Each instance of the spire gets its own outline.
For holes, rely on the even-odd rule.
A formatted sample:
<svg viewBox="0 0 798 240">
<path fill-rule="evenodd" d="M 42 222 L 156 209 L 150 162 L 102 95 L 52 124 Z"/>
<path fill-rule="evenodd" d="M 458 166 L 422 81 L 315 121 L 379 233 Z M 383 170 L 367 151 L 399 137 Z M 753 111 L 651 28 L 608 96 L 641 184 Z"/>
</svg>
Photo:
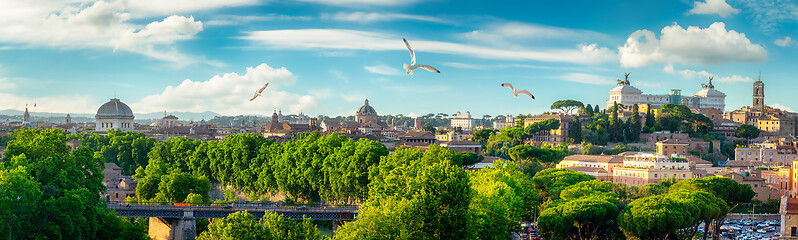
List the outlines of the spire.
<svg viewBox="0 0 798 240">
<path fill-rule="evenodd" d="M 365 100 L 365 105 L 368 106 L 369 104 L 369 102 L 367 98 Z"/>
</svg>

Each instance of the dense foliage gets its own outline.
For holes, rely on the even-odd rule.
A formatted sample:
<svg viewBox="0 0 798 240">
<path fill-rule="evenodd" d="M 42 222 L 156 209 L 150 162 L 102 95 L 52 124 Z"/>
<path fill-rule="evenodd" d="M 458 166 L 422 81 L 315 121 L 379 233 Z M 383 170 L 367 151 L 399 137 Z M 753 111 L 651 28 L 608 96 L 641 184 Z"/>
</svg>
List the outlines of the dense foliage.
<svg viewBox="0 0 798 240">
<path fill-rule="evenodd" d="M 145 230 L 140 226 L 118 218 L 106 208 L 100 197 L 105 188 L 102 184 L 104 164 L 101 158 L 95 156 L 93 150 L 83 145 L 72 152 L 66 144 L 66 135 L 59 130 L 33 130 L 23 128 L 12 133 L 15 140 L 10 141 L 0 169 L 0 238 L 9 239 L 37 238 L 60 239 L 143 239 Z"/>
<path fill-rule="evenodd" d="M 215 221 L 208 226 L 208 230 L 203 232 L 198 236 L 198 240 L 281 240 L 297 240 L 320 239 L 320 234 L 315 225 L 308 217 L 301 221 L 289 220 L 279 214 L 267 211 L 260 220 L 255 220 L 252 215 L 245 211 L 230 214 L 226 218 Z"/>
</svg>

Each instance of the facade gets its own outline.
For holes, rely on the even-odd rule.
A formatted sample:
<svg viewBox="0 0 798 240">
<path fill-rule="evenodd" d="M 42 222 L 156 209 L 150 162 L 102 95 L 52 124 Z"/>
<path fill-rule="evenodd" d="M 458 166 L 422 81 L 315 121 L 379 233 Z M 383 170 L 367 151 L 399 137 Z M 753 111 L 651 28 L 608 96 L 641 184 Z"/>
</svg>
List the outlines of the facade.
<svg viewBox="0 0 798 240">
<path fill-rule="evenodd" d="M 102 132 L 106 132 L 111 129 L 118 129 L 122 131 L 134 131 L 133 121 L 134 117 L 132 110 L 127 105 L 115 97 L 108 102 L 104 104 L 97 110 L 97 114 L 95 115 L 96 131 Z"/>
<path fill-rule="evenodd" d="M 462 112 L 457 112 L 455 116 L 455 117 L 450 119 L 451 123 L 451 127 L 454 128 L 459 127 L 465 130 L 466 130 L 470 129 L 476 125 L 476 119 L 471 118 L 471 116 L 470 112 L 466 112 L 465 114 L 460 113 Z"/>
<path fill-rule="evenodd" d="M 507 115 L 504 120 L 498 120 L 493 122 L 493 129 L 501 130 L 502 129 L 506 127 L 514 127 L 515 125 L 514 119 L 511 115 Z"/>
<path fill-rule="evenodd" d="M 779 196 L 789 195 L 792 190 L 792 167 L 780 167 L 773 170 L 761 172 L 761 177 L 765 179 L 765 184 L 769 185 L 779 190 Z"/>
<path fill-rule="evenodd" d="M 688 150 L 689 142 L 687 141 L 676 139 L 669 139 L 661 141 L 656 143 L 657 150 L 658 154 L 666 156 L 681 155 L 686 155 Z"/>
<path fill-rule="evenodd" d="M 612 181 L 613 178 L 612 173 L 614 168 L 623 166 L 623 156 L 619 155 L 572 155 L 566 157 L 555 166 L 558 168 L 569 169 L 582 172 L 595 177 L 599 180 L 606 181 Z"/>
<path fill-rule="evenodd" d="M 475 142 L 467 141 L 448 141 L 446 142 L 442 142 L 439 144 L 441 147 L 445 147 L 452 151 L 457 152 L 466 152 L 473 153 L 477 155 L 483 155 L 481 144 Z"/>
<path fill-rule="evenodd" d="M 131 177 L 122 175 L 120 167 L 113 163 L 106 163 L 103 171 L 104 175 L 103 185 L 107 187 L 104 198 L 108 201 L 115 202 L 124 202 L 127 197 L 136 197 L 135 193 L 137 182 Z"/>
<path fill-rule="evenodd" d="M 764 165 L 774 165 L 778 163 L 782 165 L 789 165 L 798 158 L 798 154 L 796 154 L 795 149 L 788 146 L 777 146 L 759 145 L 758 147 L 740 148 L 735 148 L 735 160 L 742 161 L 749 161 L 760 162 Z"/>
<path fill-rule="evenodd" d="M 178 125 L 178 119 L 176 116 L 172 115 L 167 115 L 151 124 L 149 125 L 156 129 L 167 128 L 177 127 Z"/>
<path fill-rule="evenodd" d="M 415 131 L 410 131 L 403 135 L 399 137 L 400 142 L 399 145 L 418 146 L 426 147 L 437 142 L 435 136 L 431 133 L 424 131 L 419 131 L 413 130 Z"/>
<path fill-rule="evenodd" d="M 566 142 L 569 135 L 571 125 L 574 117 L 579 115 L 552 114 L 548 115 L 539 115 L 524 119 L 524 128 L 534 123 L 540 122 L 549 119 L 553 118 L 559 120 L 560 124 L 559 128 L 546 131 L 541 131 L 533 135 L 531 139 L 532 143 L 537 145 L 544 143 L 548 143 L 553 145 Z"/>
<path fill-rule="evenodd" d="M 780 235 L 779 239 L 798 239 L 798 198 L 794 198 L 786 196 L 781 197 L 779 212 L 781 220 L 780 223 Z"/>
<path fill-rule="evenodd" d="M 22 127 L 32 127 L 30 120 L 30 116 L 27 106 L 23 115 Z"/>
<path fill-rule="evenodd" d="M 457 141 L 467 141 L 471 139 L 473 135 L 467 134 L 463 134 L 456 131 L 449 131 L 449 132 L 442 134 L 436 134 L 435 137 L 436 138 L 438 142 Z"/>
<path fill-rule="evenodd" d="M 640 105 L 647 104 L 652 105 L 649 107 L 658 108 L 665 104 L 671 103 L 678 104 L 682 104 L 689 107 L 702 108 L 714 108 L 724 112 L 726 94 L 714 89 L 710 78 L 709 84 L 702 84 L 702 90 L 689 97 L 685 96 L 681 96 L 681 90 L 673 89 L 669 95 L 659 95 L 645 94 L 637 88 L 631 85 L 628 78 L 629 74 L 626 74 L 626 80 L 618 80 L 618 86 L 609 91 L 609 100 L 606 100 L 607 108 L 611 108 L 615 103 L 630 107 L 636 104 Z"/>
<path fill-rule="evenodd" d="M 264 131 L 262 132 L 262 136 L 267 137 L 273 137 L 284 138 L 292 136 L 293 134 L 306 133 L 316 131 L 322 129 L 322 128 L 318 126 L 315 118 L 310 119 L 307 124 L 292 124 L 285 122 L 281 122 L 278 115 L 275 111 L 272 116 L 272 120 L 264 127 Z"/>
<path fill-rule="evenodd" d="M 659 154 L 641 153 L 624 156 L 623 165 L 614 169 L 612 173 L 614 183 L 623 183 L 630 186 L 640 186 L 652 183 L 657 183 L 668 179 L 683 180 L 693 178 L 693 176 L 688 159 L 683 157 L 667 157 Z"/>
</svg>

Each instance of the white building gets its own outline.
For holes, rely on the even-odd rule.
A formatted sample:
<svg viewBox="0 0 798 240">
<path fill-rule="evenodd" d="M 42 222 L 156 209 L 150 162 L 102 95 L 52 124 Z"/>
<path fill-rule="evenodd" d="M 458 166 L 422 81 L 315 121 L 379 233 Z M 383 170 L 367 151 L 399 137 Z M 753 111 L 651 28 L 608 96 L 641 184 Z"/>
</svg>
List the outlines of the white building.
<svg viewBox="0 0 798 240">
<path fill-rule="evenodd" d="M 493 129 L 495 129 L 499 130 L 509 126 L 510 127 L 514 127 L 515 125 L 514 119 L 513 116 L 509 115 L 505 117 L 505 120 L 498 120 L 493 122 Z"/>
<path fill-rule="evenodd" d="M 656 108 L 668 103 L 682 104 L 689 107 L 704 108 L 714 108 L 723 112 L 725 108 L 725 94 L 715 89 L 711 81 L 711 77 L 708 84 L 702 84 L 702 90 L 694 94 L 690 97 L 685 96 L 681 96 L 681 91 L 677 89 L 672 89 L 670 94 L 655 95 L 651 94 L 642 94 L 643 92 L 637 88 L 631 85 L 628 79 L 628 74 L 626 80 L 618 80 L 618 86 L 609 91 L 610 98 L 606 102 L 607 108 L 611 108 L 616 103 L 621 104 L 627 107 L 631 107 L 635 104 L 649 104 Z"/>
<path fill-rule="evenodd" d="M 465 130 L 470 129 L 475 126 L 476 120 L 476 119 L 471 118 L 470 112 L 466 112 L 465 114 L 461 114 L 461 112 L 457 112 L 454 118 L 451 119 L 451 128 L 460 127 Z"/>
<path fill-rule="evenodd" d="M 132 110 L 118 99 L 114 98 L 104 104 L 98 109 L 95 117 L 96 123 L 96 131 L 105 132 L 111 129 L 119 129 L 123 131 L 134 131 L 133 123 L 134 117 Z"/>
</svg>

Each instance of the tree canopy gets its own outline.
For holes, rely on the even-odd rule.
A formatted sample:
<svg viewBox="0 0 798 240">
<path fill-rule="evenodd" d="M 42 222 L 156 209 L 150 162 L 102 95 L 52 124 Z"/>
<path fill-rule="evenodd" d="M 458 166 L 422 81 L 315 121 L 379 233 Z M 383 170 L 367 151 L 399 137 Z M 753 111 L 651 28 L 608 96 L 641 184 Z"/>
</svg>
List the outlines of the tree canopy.
<svg viewBox="0 0 798 240">
<path fill-rule="evenodd" d="M 572 110 L 580 108 L 584 108 L 584 104 L 580 101 L 574 100 L 569 100 L 559 100 L 555 102 L 551 105 L 551 109 L 560 109 L 562 112 L 571 114 L 570 113 Z"/>
</svg>

